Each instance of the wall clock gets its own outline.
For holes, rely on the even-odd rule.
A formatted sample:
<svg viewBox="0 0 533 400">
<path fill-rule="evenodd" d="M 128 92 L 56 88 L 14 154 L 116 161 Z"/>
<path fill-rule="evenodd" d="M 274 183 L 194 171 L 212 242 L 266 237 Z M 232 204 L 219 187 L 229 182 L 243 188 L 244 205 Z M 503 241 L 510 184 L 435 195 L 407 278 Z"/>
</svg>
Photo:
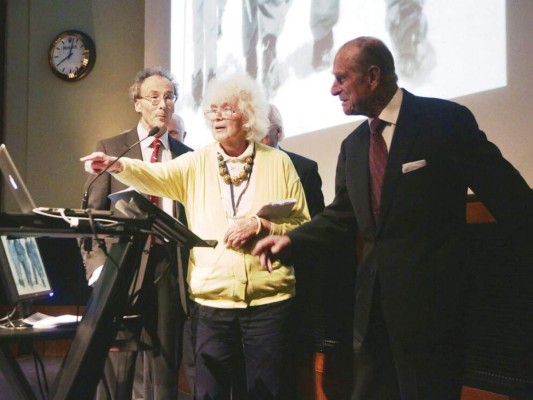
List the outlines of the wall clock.
<svg viewBox="0 0 533 400">
<path fill-rule="evenodd" d="M 95 64 L 96 56 L 96 50 L 93 40 L 85 33 L 75 30 L 69 30 L 63 32 L 56 36 L 49 48 L 48 57 L 49 63 L 53 73 L 58 77 L 66 81 L 76 81 L 81 79 L 89 73 Z"/>
</svg>

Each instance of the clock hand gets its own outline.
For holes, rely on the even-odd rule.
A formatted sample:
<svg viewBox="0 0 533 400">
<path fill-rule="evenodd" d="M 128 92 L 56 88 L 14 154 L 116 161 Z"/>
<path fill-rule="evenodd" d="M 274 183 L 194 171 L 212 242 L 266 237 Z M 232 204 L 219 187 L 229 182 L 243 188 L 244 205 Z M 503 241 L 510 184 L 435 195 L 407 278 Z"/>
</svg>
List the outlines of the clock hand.
<svg viewBox="0 0 533 400">
<path fill-rule="evenodd" d="M 58 63 L 55 65 L 58 66 L 70 58 L 72 54 L 69 54 Z"/>
<path fill-rule="evenodd" d="M 57 66 L 58 66 L 65 61 L 71 58 L 73 54 L 73 51 L 74 41 L 72 41 L 69 50 L 69 54 L 58 63 Z"/>
<path fill-rule="evenodd" d="M 74 40 L 72 40 L 72 42 L 70 46 L 69 51 L 68 58 L 70 58 L 73 54 L 73 50 L 72 52 L 74 44 Z"/>
</svg>

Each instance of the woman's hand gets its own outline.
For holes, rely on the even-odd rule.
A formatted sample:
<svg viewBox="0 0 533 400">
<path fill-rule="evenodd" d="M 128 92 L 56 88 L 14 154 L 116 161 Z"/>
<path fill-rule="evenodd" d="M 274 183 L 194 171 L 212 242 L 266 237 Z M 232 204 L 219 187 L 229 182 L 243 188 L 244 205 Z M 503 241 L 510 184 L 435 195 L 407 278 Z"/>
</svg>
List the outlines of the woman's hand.
<svg viewBox="0 0 533 400">
<path fill-rule="evenodd" d="M 114 157 L 108 155 L 102 152 L 94 152 L 90 154 L 79 159 L 82 162 L 84 162 L 84 167 L 86 172 L 93 174 L 98 174 L 108 168 L 108 172 L 118 172 L 122 171 L 123 167 L 121 161 Z"/>
<path fill-rule="evenodd" d="M 224 243 L 228 246 L 233 248 L 238 249 L 244 246 L 250 239 L 255 237 L 260 234 L 262 227 L 262 219 L 258 217 L 254 216 L 249 218 L 236 221 L 233 225 L 229 227 L 224 237 Z"/>
</svg>

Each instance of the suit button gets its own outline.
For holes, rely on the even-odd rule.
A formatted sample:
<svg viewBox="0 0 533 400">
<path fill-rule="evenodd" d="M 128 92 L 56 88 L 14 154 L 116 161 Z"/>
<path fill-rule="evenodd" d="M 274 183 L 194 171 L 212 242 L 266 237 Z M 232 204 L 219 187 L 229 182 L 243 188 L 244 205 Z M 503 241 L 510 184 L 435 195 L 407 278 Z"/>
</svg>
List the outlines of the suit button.
<svg viewBox="0 0 533 400">
<path fill-rule="evenodd" d="M 374 269 L 370 269 L 370 276 L 373 277 L 376 275 L 376 270 Z"/>
</svg>

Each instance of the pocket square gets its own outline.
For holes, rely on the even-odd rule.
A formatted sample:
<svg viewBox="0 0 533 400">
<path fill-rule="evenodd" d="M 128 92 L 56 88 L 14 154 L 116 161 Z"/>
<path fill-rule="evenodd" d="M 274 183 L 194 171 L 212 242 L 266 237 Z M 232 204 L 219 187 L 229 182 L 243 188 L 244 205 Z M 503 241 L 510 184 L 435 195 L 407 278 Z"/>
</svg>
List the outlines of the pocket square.
<svg viewBox="0 0 533 400">
<path fill-rule="evenodd" d="M 421 168 L 426 166 L 427 164 L 426 160 L 422 159 L 424 160 L 413 161 L 413 162 L 406 163 L 402 165 L 402 171 L 404 174 Z"/>
</svg>

